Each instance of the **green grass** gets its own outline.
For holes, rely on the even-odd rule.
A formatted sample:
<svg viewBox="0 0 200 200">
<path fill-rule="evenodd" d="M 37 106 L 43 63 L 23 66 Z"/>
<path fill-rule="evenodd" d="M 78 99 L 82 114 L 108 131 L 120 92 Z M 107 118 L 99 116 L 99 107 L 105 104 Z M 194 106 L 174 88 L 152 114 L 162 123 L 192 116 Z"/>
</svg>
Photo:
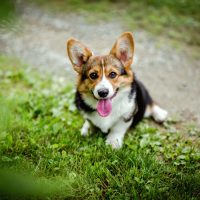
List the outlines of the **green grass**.
<svg viewBox="0 0 200 200">
<path fill-rule="evenodd" d="M 194 46 L 200 46 L 200 11 L 199 13 L 200 5 L 200 1 L 196 0 L 190 1 L 192 0 L 177 0 L 173 1 L 169 0 L 137 0 L 133 1 L 129 0 L 122 1 L 116 0 L 103 0 L 99 1 L 85 0 L 52 0 L 47 2 L 43 0 L 36 0 L 35 2 L 39 5 L 48 9 L 54 12 L 75 12 L 79 14 L 83 14 L 85 16 L 91 21 L 104 20 L 108 20 L 108 19 L 121 22 L 125 25 L 130 29 L 144 29 L 153 34 L 159 36 L 166 36 L 174 41 L 177 41 L 184 44 L 188 44 Z"/>
<path fill-rule="evenodd" d="M 1 199 L 182 199 L 200 199 L 200 154 L 199 150 L 200 142 L 200 133 L 198 129 L 191 128 L 186 135 L 175 129 L 175 125 L 171 122 L 166 123 L 164 127 L 158 129 L 154 124 L 144 121 L 127 135 L 123 148 L 116 151 L 105 145 L 105 135 L 99 132 L 87 138 L 80 137 L 80 130 L 83 120 L 73 104 L 74 88 L 61 80 L 39 75 L 35 72 L 30 71 L 28 67 L 16 59 L 0 56 L 0 101 L 1 105 L 0 114 L 0 189 Z"/>
<path fill-rule="evenodd" d="M 9 23 L 16 18 L 17 14 L 16 10 L 15 1 L 13 0 L 1 0 L 0 13 L 0 25 L 1 27 L 3 23 L 5 26 L 6 22 L 7 24 Z"/>
</svg>

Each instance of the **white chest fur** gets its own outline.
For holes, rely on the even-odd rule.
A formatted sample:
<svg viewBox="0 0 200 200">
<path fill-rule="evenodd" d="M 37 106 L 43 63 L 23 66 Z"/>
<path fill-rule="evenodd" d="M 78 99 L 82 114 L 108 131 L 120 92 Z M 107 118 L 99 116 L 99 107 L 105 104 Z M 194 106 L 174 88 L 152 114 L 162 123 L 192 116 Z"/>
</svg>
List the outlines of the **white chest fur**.
<svg viewBox="0 0 200 200">
<path fill-rule="evenodd" d="M 121 88 L 118 92 L 116 96 L 112 99 L 112 110 L 110 114 L 106 117 L 102 117 L 96 112 L 89 114 L 84 113 L 85 118 L 90 120 L 94 125 L 100 128 L 102 132 L 107 133 L 109 130 L 110 129 L 117 124 L 119 120 L 123 120 L 124 118 L 128 118 L 133 112 L 135 108 L 135 102 L 133 98 L 135 98 L 134 96 L 130 100 L 129 95 L 130 91 L 130 87 L 125 87 L 127 88 Z M 96 105 L 98 103 L 90 99 L 85 99 L 86 102 L 94 108 L 96 108 Z"/>
</svg>

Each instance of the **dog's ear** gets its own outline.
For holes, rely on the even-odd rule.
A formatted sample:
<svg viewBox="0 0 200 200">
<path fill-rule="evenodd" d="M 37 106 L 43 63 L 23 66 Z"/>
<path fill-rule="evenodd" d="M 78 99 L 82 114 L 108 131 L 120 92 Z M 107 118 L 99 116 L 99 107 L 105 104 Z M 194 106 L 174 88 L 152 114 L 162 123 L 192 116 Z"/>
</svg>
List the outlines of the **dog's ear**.
<svg viewBox="0 0 200 200">
<path fill-rule="evenodd" d="M 132 33 L 128 32 L 125 32 L 118 38 L 111 50 L 110 53 L 111 54 L 118 58 L 121 62 L 124 65 L 125 69 L 130 67 L 132 63 L 134 50 L 134 42 Z"/>
<path fill-rule="evenodd" d="M 76 72 L 77 71 L 78 73 L 82 73 L 82 68 L 83 66 L 87 61 L 92 54 L 92 52 L 84 45 L 80 42 L 74 39 L 69 39 L 67 42 L 67 52 L 70 60 Z"/>
</svg>

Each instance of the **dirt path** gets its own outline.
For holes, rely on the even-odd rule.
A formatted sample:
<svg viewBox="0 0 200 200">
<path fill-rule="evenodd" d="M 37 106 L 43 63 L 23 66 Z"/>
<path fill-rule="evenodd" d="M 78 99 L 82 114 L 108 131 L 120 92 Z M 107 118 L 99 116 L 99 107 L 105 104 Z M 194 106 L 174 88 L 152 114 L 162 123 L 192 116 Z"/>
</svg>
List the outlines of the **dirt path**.
<svg viewBox="0 0 200 200">
<path fill-rule="evenodd" d="M 75 37 L 87 44 L 96 54 L 104 54 L 108 52 L 115 40 L 123 31 L 128 31 L 118 22 L 100 22 L 91 24 L 82 16 L 78 16 L 74 14 L 58 15 L 50 15 L 36 8 L 30 7 L 23 8 L 19 24 L 20 24 L 11 31 L 1 30 L 0 43 L 0 52 L 3 54 L 13 55 L 18 57 L 43 73 L 47 72 L 53 75 L 61 76 L 66 78 L 70 81 L 74 81 L 74 73 L 66 56 L 66 40 L 70 37 Z M 137 31 L 131 30 L 134 34 L 136 46 L 135 57 L 135 61 L 133 67 L 138 77 L 143 81 L 150 91 L 155 99 L 164 107 L 169 111 L 171 116 L 177 116 L 186 121 L 192 121 L 200 125 L 200 96 L 200 61 L 194 59 L 174 49 L 168 44 L 159 42 L 151 37 L 145 31 Z"/>
</svg>

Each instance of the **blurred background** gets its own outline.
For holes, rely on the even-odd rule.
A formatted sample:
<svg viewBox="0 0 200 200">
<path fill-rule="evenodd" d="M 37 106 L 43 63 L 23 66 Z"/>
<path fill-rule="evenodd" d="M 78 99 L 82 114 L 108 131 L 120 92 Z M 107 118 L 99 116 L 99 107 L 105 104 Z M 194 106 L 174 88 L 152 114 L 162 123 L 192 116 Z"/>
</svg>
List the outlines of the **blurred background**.
<svg viewBox="0 0 200 200">
<path fill-rule="evenodd" d="M 199 53 L 200 47 L 200 1 L 196 0 L 134 0 L 136 1 L 126 0 L 122 1 L 116 0 L 105 0 L 101 1 L 89 0 L 52 0 L 48 1 L 42 0 L 37 0 L 33 1 L 29 0 L 2 0 L 0 8 L 0 54 L 17 57 L 32 68 L 44 74 L 49 74 L 70 82 L 75 82 L 75 74 L 66 55 L 66 40 L 70 37 L 74 37 L 80 40 L 88 46 L 96 54 L 107 54 L 119 35 L 125 31 L 131 31 L 135 39 L 135 54 L 134 58 L 133 69 L 139 79 L 143 81 L 150 91 L 155 99 L 162 106 L 169 110 L 171 116 L 180 120 L 200 125 L 200 107 L 199 103 L 200 85 L 200 57 Z"/>
<path fill-rule="evenodd" d="M 200 11 L 200 0 L 105 0 L 101 1 L 93 0 L 0 0 L 0 7 L 0 199 L 88 199 L 120 199 L 129 198 L 140 199 L 200 199 L 200 172 L 200 113 Z M 145 121 L 132 131 L 126 139 L 124 149 L 115 152 L 105 147 L 104 137 L 97 134 L 87 139 L 82 138 L 79 131 L 83 122 L 82 118 L 75 109 L 73 102 L 76 75 L 66 54 L 66 42 L 68 38 L 74 37 L 86 44 L 95 54 L 107 54 L 116 40 L 125 31 L 130 31 L 134 34 L 135 46 L 134 61 L 132 67 L 137 77 L 142 80 L 154 98 L 161 106 L 169 111 L 170 118 L 162 127 L 149 120 Z"/>
</svg>

